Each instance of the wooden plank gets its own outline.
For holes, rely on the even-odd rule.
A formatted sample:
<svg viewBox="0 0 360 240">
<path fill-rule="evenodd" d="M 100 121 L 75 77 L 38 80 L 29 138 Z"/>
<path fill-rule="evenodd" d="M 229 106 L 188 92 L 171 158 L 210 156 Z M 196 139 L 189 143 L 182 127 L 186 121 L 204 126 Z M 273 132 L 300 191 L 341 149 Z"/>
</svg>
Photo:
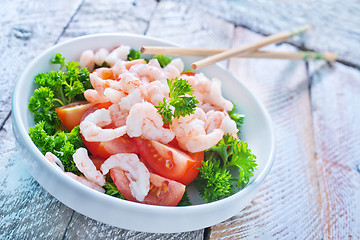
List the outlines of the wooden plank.
<svg viewBox="0 0 360 240">
<path fill-rule="evenodd" d="M 48 194 L 31 176 L 22 162 L 21 156 L 12 131 L 12 121 L 11 117 L 6 123 L 0 133 L 0 151 L 2 154 L 2 161 L 0 169 L 0 239 L 58 239 L 62 238 L 73 211 L 62 204 Z"/>
<path fill-rule="evenodd" d="M 75 212 L 71 222 L 65 235 L 63 239 L 74 239 L 75 236 L 77 240 L 78 239 L 104 239 L 108 240 L 115 239 L 142 240 L 147 239 L 147 240 L 166 239 L 174 239 L 185 240 L 189 239 L 198 240 L 203 239 L 203 231 L 196 231 L 180 233 L 168 234 L 155 234 L 143 232 L 131 231 L 123 229 L 112 227 L 108 225 L 99 222 L 86 217 L 76 212 Z"/>
<path fill-rule="evenodd" d="M 352 51 L 357 48 L 360 41 L 360 28 L 357 26 L 360 21 L 360 3 L 356 0 L 350 0 L 346 1 L 338 0 L 333 0 L 330 2 L 325 0 L 319 1 L 315 0 L 297 1 L 268 0 L 236 1 L 231 0 L 221 1 L 216 1 L 198 0 L 202 5 L 202 9 L 214 15 L 225 19 L 238 25 L 243 26 L 259 33 L 269 35 L 284 30 L 291 29 L 296 26 L 309 23 L 313 25 L 313 29 L 308 33 L 305 42 L 298 38 L 294 38 L 291 42 L 304 47 L 318 51 L 332 51 L 338 54 L 340 59 L 353 64 L 360 66 L 360 51 Z"/>
<path fill-rule="evenodd" d="M 11 128 L 11 119 L 10 115 L 11 105 L 11 96 L 14 84 L 29 61 L 54 43 L 72 15 L 79 5 L 81 1 L 64 1 L 60 3 L 54 3 L 50 1 L 32 2 L 16 0 L 18 1 L 2 1 L 2 15 L 0 22 L 2 29 L 0 36 L 0 58 L 2 62 L 0 83 L 1 87 L 0 94 L 0 124 L 1 128 L 0 135 L 0 149 L 2 161 L 0 169 L 0 239 L 40 238 L 61 237 L 70 218 L 67 214 L 67 209 L 60 206 L 50 198 L 43 198 L 47 193 L 40 187 L 30 175 L 20 160 L 19 149 L 15 144 L 15 140 Z M 55 217 L 49 216 L 59 211 L 63 213 Z M 50 218 L 57 222 L 46 221 Z M 43 208 L 48 206 L 49 210 L 43 210 Z M 55 11 L 57 15 L 53 16 Z"/>
<path fill-rule="evenodd" d="M 322 213 L 321 217 L 324 228 L 324 239 L 360 239 L 360 208 L 358 204 L 360 197 L 360 162 L 359 158 L 360 150 L 360 120 L 358 112 L 360 108 L 360 71 L 337 63 L 331 66 L 319 63 L 315 64 L 311 62 L 310 66 L 312 85 L 311 90 L 316 152 L 316 168 L 319 175 L 319 182 L 321 197 L 321 203 Z"/>
<path fill-rule="evenodd" d="M 1 126 L 11 110 L 11 95 L 16 81 L 29 62 L 41 52 L 50 46 L 55 42 L 70 18 L 80 4 L 80 0 L 75 1 L 67 0 L 59 2 L 55 2 L 47 0 L 39 2 L 33 1 L 22 1 L 22 0 L 8 1 L 10 0 L 1 2 L 1 13 L 0 24 L 1 28 L 0 35 L 0 60 L 3 64 L 0 68 L 0 83 L 0 126 Z"/>
<path fill-rule="evenodd" d="M 101 1 L 87 0 L 83 2 L 80 10 L 74 17 L 70 24 L 62 36 L 60 40 L 61 41 L 80 36 L 90 34 L 116 32 L 122 32 L 140 34 L 144 34 L 148 26 L 148 24 L 157 4 L 155 0 L 137 0 L 133 1 L 129 0 L 114 1 L 110 0 Z"/>
<path fill-rule="evenodd" d="M 187 47 L 198 47 L 221 48 L 225 48 L 230 47 L 234 25 L 212 15 L 203 10 L 203 7 L 196 1 L 184 1 L 177 2 L 165 1 L 159 3 L 158 7 L 151 21 L 146 35 L 160 38 Z M 227 60 L 220 63 L 224 66 L 226 66 Z"/>
<path fill-rule="evenodd" d="M 254 92 L 266 106 L 273 120 L 277 142 L 277 148 L 276 157 L 272 169 L 252 202 L 236 216 L 211 228 L 210 239 L 276 239 L 280 238 L 293 239 L 299 237 L 303 239 L 321 239 L 321 227 L 319 199 L 317 180 L 317 173 L 315 169 L 312 123 L 308 84 L 305 63 L 301 61 L 250 59 L 231 59 L 230 64 L 230 70 Z M 261 36 L 239 27 L 235 30 L 234 46 L 261 38 Z M 268 46 L 266 50 L 285 51 L 295 51 L 294 47 L 284 44 L 280 46 Z"/>
</svg>

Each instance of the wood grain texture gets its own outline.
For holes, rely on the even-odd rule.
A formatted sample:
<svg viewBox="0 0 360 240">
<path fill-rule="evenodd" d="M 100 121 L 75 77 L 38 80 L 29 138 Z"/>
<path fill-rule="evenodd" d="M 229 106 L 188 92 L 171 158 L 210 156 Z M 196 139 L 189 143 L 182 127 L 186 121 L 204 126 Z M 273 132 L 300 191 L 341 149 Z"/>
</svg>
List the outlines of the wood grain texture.
<svg viewBox="0 0 360 240">
<path fill-rule="evenodd" d="M 60 40 L 61 41 L 80 36 L 89 34 L 117 32 L 119 33 L 123 32 L 127 33 L 144 34 L 157 5 L 156 0 L 122 0 L 118 1 L 106 0 L 101 2 L 93 0 L 85 0 L 77 13 L 62 36 Z"/>
<path fill-rule="evenodd" d="M 23 164 L 16 145 L 12 130 L 12 123 L 11 118 L 6 123 L 0 133 L 0 151 L 2 154 L 1 158 L 0 177 L 0 239 L 61 239 L 64 233 L 73 210 L 68 208 L 49 195 L 31 176 Z"/>
<path fill-rule="evenodd" d="M 360 173 L 359 168 L 360 162 L 359 158 L 360 152 L 360 120 L 358 112 L 360 108 L 360 71 L 347 67 L 337 63 L 331 66 L 324 64 L 316 63 L 318 64 L 310 63 L 312 86 L 311 90 L 316 152 L 316 165 L 319 176 L 319 182 L 321 197 L 321 205 L 322 213 L 321 217 L 324 228 L 324 239 L 360 239 L 360 208 L 358 204 L 360 197 Z"/>
<path fill-rule="evenodd" d="M 213 16 L 202 10 L 202 6 L 197 1 L 183 1 L 179 2 L 163 1 L 165 2 L 160 2 L 154 15 L 151 21 L 146 35 L 160 38 L 187 47 L 199 47 L 222 48 L 226 48 L 230 47 L 234 26 L 234 25 L 223 20 Z M 228 61 L 224 61 L 220 63 L 225 66 Z"/>
<path fill-rule="evenodd" d="M 212 227 L 210 239 L 294 239 L 299 236 L 303 239 L 322 239 L 321 226 L 318 187 L 316 182 L 317 176 L 314 164 L 314 148 L 312 126 L 312 120 L 308 84 L 306 73 L 305 63 L 301 61 L 249 59 L 231 59 L 230 64 L 230 70 L 254 92 L 262 101 L 270 113 L 274 124 L 277 144 L 276 158 L 274 162 L 273 167 L 252 203 L 236 216 L 222 223 Z M 255 40 L 262 37 L 238 26 L 235 32 L 234 45 Z M 265 50 L 292 51 L 296 49 L 286 44 L 268 47 Z"/>
<path fill-rule="evenodd" d="M 309 23 L 313 25 L 313 29 L 308 32 L 304 41 L 299 38 L 294 38 L 291 42 L 299 46 L 318 51 L 332 51 L 338 54 L 340 59 L 353 64 L 360 66 L 360 52 L 352 49 L 357 49 L 360 41 L 360 29 L 358 25 L 360 21 L 360 3 L 356 0 L 340 1 L 342 0 L 333 0 L 329 1 L 325 0 L 291 1 L 275 0 L 269 0 L 265 1 L 259 0 L 231 1 L 233 0 L 220 1 L 212 0 L 199 0 L 202 4 L 202 8 L 214 15 L 225 19 L 238 25 L 247 27 L 252 30 L 266 35 L 275 33 L 283 30 L 287 30 L 297 26 Z"/>
<path fill-rule="evenodd" d="M 17 0 L 13 1 L 7 0 L 1 2 L 1 13 L 0 24 L 1 28 L 0 35 L 0 60 L 2 63 L 0 69 L 0 126 L 3 124 L 11 109 L 11 94 L 16 81 L 29 62 L 36 56 L 54 43 L 68 22 L 71 16 L 76 10 L 80 3 L 80 0 L 73 1 L 69 0 L 61 1 L 27 1 Z"/>
</svg>

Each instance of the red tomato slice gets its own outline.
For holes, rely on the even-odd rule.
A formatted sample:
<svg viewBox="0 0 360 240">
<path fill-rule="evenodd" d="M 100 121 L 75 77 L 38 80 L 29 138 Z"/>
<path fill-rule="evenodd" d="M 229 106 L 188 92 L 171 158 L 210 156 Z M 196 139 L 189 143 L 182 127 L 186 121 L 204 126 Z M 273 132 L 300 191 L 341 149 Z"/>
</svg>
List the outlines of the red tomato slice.
<svg viewBox="0 0 360 240">
<path fill-rule="evenodd" d="M 189 76 L 195 76 L 196 73 L 197 75 L 197 72 L 182 72 L 181 74 Z"/>
<path fill-rule="evenodd" d="M 55 109 L 56 112 L 61 121 L 66 127 L 66 128 L 70 130 L 79 125 L 82 117 L 85 112 L 94 105 L 85 101 L 79 101 L 81 102 L 76 102 L 63 106 L 56 108 Z"/>
<path fill-rule="evenodd" d="M 176 206 L 180 201 L 185 191 L 185 185 L 169 179 L 164 178 L 154 173 L 150 173 L 150 190 L 148 194 L 141 203 L 153 205 L 170 206 Z M 139 202 L 132 196 L 129 184 L 130 183 L 123 170 L 119 168 L 110 169 L 110 174 L 115 184 L 118 189 L 126 199 L 130 201 Z"/>
<path fill-rule="evenodd" d="M 86 147 L 91 154 L 95 156 L 107 159 L 108 158 L 112 155 L 119 153 L 133 153 L 137 154 L 138 150 L 136 145 L 132 139 L 127 135 L 125 135 L 110 141 L 96 142 L 90 142 L 86 141 L 83 137 L 83 141 Z"/>
<path fill-rule="evenodd" d="M 83 137 L 83 142 L 90 153 L 95 156 L 107 159 L 112 155 L 119 153 L 139 153 L 136 145 L 128 135 L 123 136 L 118 138 L 110 141 L 96 142 L 88 142 Z M 100 103 L 102 104 L 97 104 L 88 109 L 83 115 L 82 120 L 86 118 L 89 114 L 101 108 L 107 108 L 111 106 L 111 103 Z M 116 128 L 111 124 L 104 128 Z"/>
<path fill-rule="evenodd" d="M 97 170 L 100 170 L 101 165 L 105 162 L 106 159 L 98 157 L 92 156 L 90 156 L 90 158 L 94 164 Z"/>
<path fill-rule="evenodd" d="M 140 158 L 149 169 L 152 172 L 158 174 L 163 177 L 174 180 L 186 185 L 193 181 L 197 175 L 199 171 L 197 168 L 201 165 L 202 160 L 201 157 L 201 152 L 194 160 L 191 156 L 180 150 L 171 146 L 163 144 L 153 140 L 148 140 L 139 136 L 138 138 L 133 138 L 139 150 Z"/>
</svg>

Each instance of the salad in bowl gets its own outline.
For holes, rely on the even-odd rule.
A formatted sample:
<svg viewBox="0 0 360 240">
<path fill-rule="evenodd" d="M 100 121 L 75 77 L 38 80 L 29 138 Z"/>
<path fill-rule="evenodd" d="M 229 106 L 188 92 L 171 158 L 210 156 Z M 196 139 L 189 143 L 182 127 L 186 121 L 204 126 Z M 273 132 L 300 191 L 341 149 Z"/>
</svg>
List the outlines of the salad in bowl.
<svg viewBox="0 0 360 240">
<path fill-rule="evenodd" d="M 152 232 L 174 232 L 194 230 L 215 224 L 237 213 L 250 200 L 256 189 L 269 171 L 274 155 L 274 141 L 270 119 L 265 109 L 246 87 L 226 71 L 217 66 L 194 72 L 188 68 L 193 58 L 183 58 L 158 55 L 142 55 L 138 49 L 143 45 L 170 45 L 166 42 L 142 36 L 111 34 L 103 34 L 83 37 L 55 46 L 36 59 L 25 72 L 15 88 L 13 105 L 15 133 L 24 153 L 31 152 L 25 162 L 33 175 L 41 185 L 62 202 L 85 215 L 112 225 L 129 229 Z M 26 87 L 30 89 L 25 98 L 19 93 Z"/>
</svg>

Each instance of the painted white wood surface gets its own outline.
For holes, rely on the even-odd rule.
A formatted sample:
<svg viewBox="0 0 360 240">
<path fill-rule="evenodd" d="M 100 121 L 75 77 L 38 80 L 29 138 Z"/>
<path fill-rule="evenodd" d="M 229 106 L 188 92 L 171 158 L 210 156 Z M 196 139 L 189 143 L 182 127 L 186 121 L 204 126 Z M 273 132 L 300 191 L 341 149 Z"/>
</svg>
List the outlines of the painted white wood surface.
<svg viewBox="0 0 360 240">
<path fill-rule="evenodd" d="M 318 179 L 319 191 L 321 195 L 321 205 L 322 213 L 321 217 L 323 228 L 324 239 L 360 239 L 360 209 L 359 205 L 360 193 L 360 120 L 359 116 L 360 102 L 360 71 L 336 63 L 331 66 L 319 63 L 311 63 L 309 66 L 312 85 L 311 92 L 312 100 L 313 122 L 316 156 L 315 166 L 318 173 Z"/>
<path fill-rule="evenodd" d="M 3 63 L 0 69 L 0 215 L 0 239 L 201 239 L 205 238 L 220 239 L 360 239 L 360 211 L 357 203 L 360 196 L 359 126 L 360 74 L 358 70 L 337 63 L 331 68 L 323 63 L 309 64 L 309 68 L 302 62 L 294 62 L 283 60 L 265 60 L 233 59 L 222 64 L 226 66 L 252 89 L 266 105 L 274 121 L 277 137 L 277 156 L 269 176 L 253 201 L 236 216 L 211 228 L 210 235 L 205 235 L 204 230 L 175 234 L 152 234 L 123 230 L 97 222 L 71 210 L 59 202 L 42 189 L 30 175 L 19 158 L 11 128 L 10 103 L 12 88 L 27 62 L 54 43 L 85 34 L 105 32 L 130 32 L 159 37 L 184 46 L 209 47 L 230 47 L 262 37 L 235 25 L 240 25 L 265 34 L 303 23 L 308 18 L 315 19 L 314 35 L 304 41 L 305 47 L 322 50 L 329 49 L 338 52 L 347 62 L 358 64 L 357 52 L 350 47 L 360 43 L 357 33 L 358 28 L 353 27 L 358 17 L 353 15 L 359 7 L 351 0 L 338 7 L 338 1 L 334 1 L 322 11 L 315 9 L 311 10 L 323 16 L 311 16 L 301 11 L 296 12 L 293 8 L 306 9 L 310 6 L 323 6 L 325 1 L 297 3 L 273 0 L 269 1 L 244 1 L 236 6 L 236 1 L 149 1 L 145 0 L 99 1 L 32 2 L 18 0 L 2 2 L 0 42 L 0 58 Z M 323 28 L 323 21 L 333 9 L 339 9 L 338 26 L 329 18 L 329 28 Z M 268 49 L 293 51 L 297 48 L 284 44 Z M 343 16 L 349 11 L 348 25 L 340 26 L 345 20 Z M 339 29 L 344 35 L 329 35 Z M 289 8 L 294 10 L 281 13 L 281 9 Z M 344 36 L 348 38 L 348 44 L 338 44 L 345 43 Z M 277 4 L 273 9 L 267 7 Z"/>
</svg>

